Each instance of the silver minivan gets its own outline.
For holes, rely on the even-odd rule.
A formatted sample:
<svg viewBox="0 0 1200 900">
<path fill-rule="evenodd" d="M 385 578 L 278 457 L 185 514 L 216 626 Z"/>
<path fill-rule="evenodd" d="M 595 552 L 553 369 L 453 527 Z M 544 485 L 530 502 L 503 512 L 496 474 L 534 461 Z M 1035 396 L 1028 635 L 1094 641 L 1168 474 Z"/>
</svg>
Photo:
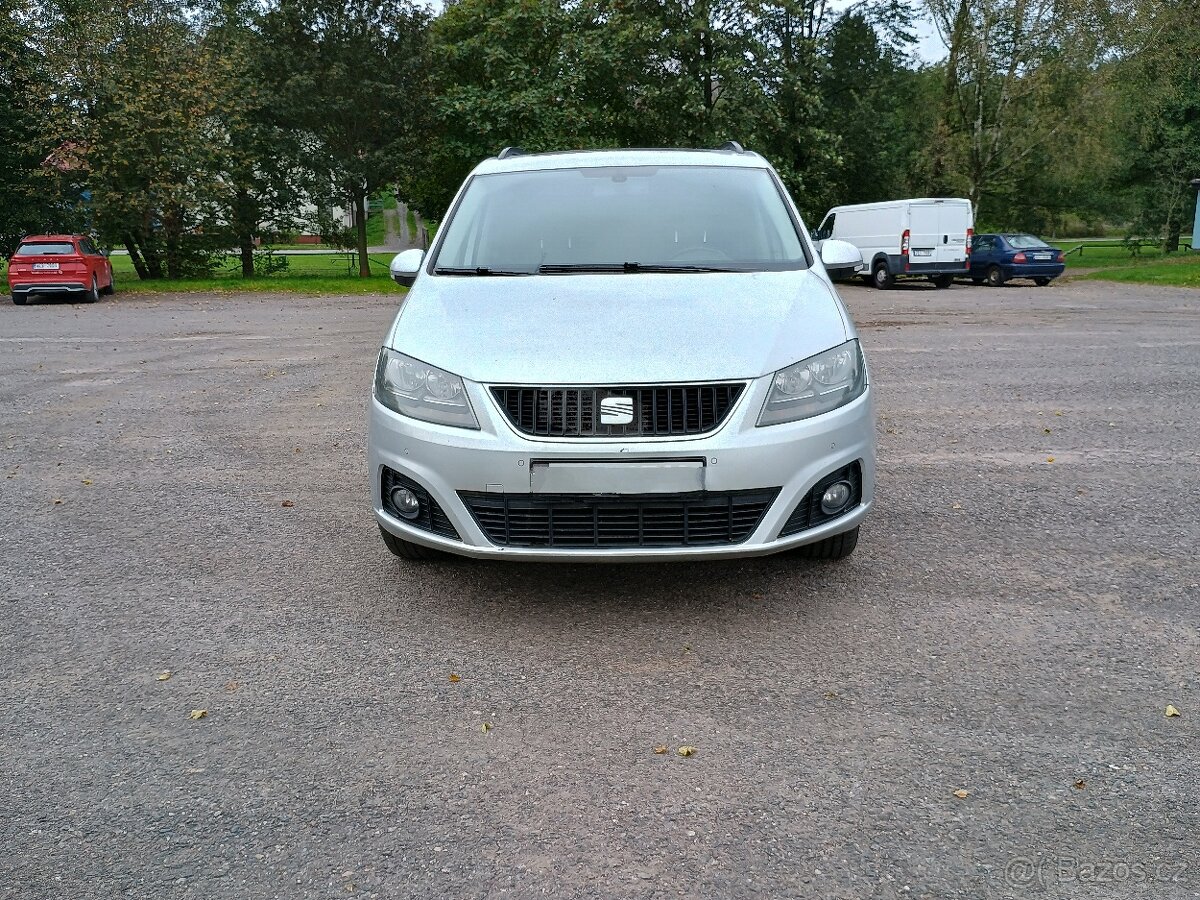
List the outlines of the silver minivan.
<svg viewBox="0 0 1200 900">
<path fill-rule="evenodd" d="M 444 552 L 472 557 L 519 560 L 608 561 L 743 557 L 798 549 L 811 558 L 840 559 L 852 553 L 874 494 L 874 418 L 868 369 L 854 326 L 832 283 L 862 266 L 857 248 L 827 240 L 819 256 L 777 174 L 763 158 L 731 142 L 716 150 L 627 150 L 530 154 L 511 148 L 475 167 L 459 190 L 428 254 L 412 249 L 394 258 L 391 275 L 410 288 L 382 344 L 370 404 L 369 466 L 372 503 L 386 546 L 402 559 L 426 559 Z"/>
</svg>

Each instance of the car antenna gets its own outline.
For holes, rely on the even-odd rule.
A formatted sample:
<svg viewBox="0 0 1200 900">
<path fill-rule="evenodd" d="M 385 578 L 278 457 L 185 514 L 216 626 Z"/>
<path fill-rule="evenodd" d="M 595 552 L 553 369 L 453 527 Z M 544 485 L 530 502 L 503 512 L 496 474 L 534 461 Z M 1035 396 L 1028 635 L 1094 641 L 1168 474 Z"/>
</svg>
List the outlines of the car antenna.
<svg viewBox="0 0 1200 900">
<path fill-rule="evenodd" d="M 525 151 L 523 148 L 516 146 L 505 146 L 496 157 L 501 160 L 520 155 L 525 155 Z"/>
<path fill-rule="evenodd" d="M 723 143 L 715 149 L 718 151 L 738 153 L 745 153 L 743 146 L 738 142 L 730 140 Z"/>
</svg>

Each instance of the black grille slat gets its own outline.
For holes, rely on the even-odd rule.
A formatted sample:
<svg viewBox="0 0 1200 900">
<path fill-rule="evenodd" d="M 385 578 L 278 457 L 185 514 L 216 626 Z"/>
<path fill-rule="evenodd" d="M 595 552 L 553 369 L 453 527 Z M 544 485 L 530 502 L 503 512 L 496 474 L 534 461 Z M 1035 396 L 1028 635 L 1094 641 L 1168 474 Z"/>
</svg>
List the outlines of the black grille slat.
<svg viewBox="0 0 1200 900">
<path fill-rule="evenodd" d="M 493 387 L 492 392 L 500 407 L 514 427 L 525 434 L 549 437 L 580 437 L 671 436 L 703 434 L 720 426 L 745 389 L 744 383 L 623 387 Z M 633 422 L 626 424 L 605 424 L 600 421 L 600 400 L 612 396 L 632 398 Z"/>
<path fill-rule="evenodd" d="M 741 543 L 751 536 L 778 493 L 778 488 L 747 491 L 636 495 L 505 494 L 460 492 L 460 496 L 489 540 L 500 546 L 566 548 L 594 547 L 613 548 L 715 546 Z"/>
</svg>

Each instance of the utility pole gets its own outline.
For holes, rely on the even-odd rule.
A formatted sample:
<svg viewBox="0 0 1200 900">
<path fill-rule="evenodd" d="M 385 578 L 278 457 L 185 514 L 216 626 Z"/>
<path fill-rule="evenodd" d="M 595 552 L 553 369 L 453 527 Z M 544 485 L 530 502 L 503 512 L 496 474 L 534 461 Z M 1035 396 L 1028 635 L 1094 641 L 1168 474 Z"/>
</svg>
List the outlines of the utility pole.
<svg viewBox="0 0 1200 900">
<path fill-rule="evenodd" d="M 1200 178 L 1190 180 L 1191 186 L 1197 190 L 1197 204 L 1192 237 L 1191 246 L 1193 250 L 1200 250 Z"/>
</svg>

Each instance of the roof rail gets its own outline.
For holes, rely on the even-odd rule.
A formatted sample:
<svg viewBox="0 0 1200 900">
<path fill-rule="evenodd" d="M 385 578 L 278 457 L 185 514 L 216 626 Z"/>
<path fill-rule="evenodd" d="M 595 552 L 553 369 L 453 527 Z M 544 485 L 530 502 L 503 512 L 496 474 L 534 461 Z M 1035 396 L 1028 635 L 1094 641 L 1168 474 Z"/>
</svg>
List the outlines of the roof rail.
<svg viewBox="0 0 1200 900">
<path fill-rule="evenodd" d="M 723 143 L 715 149 L 719 151 L 724 151 L 736 153 L 741 153 L 745 152 L 743 146 L 738 142 L 730 140 Z"/>
<path fill-rule="evenodd" d="M 516 146 L 505 146 L 496 157 L 501 160 L 510 158 L 514 156 L 525 155 L 525 152 L 523 148 Z"/>
</svg>

